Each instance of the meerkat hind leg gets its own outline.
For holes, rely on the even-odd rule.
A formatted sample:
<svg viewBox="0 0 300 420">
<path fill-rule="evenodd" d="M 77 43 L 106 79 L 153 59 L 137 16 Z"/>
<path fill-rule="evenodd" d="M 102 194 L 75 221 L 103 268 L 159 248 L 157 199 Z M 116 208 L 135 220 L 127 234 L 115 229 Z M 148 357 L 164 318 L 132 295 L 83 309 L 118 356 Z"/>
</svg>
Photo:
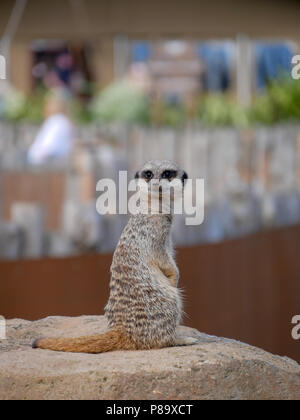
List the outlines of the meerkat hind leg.
<svg viewBox="0 0 300 420">
<path fill-rule="evenodd" d="M 198 339 L 194 337 L 184 336 L 177 336 L 175 340 L 175 342 L 174 346 L 183 346 L 194 345 L 199 343 L 199 341 Z"/>
</svg>

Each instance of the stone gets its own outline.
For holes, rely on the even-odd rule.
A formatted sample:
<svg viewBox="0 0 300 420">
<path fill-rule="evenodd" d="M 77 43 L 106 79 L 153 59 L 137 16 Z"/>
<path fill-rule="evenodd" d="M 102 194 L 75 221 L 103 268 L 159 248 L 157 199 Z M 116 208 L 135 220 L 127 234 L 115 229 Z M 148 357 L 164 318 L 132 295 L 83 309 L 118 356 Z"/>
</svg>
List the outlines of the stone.
<svg viewBox="0 0 300 420">
<path fill-rule="evenodd" d="M 24 240 L 22 252 L 22 256 L 26 258 L 38 258 L 43 255 L 44 237 L 44 214 L 42 206 L 32 203 L 15 202 L 12 206 L 11 213 L 11 218 L 13 222 L 17 225 L 22 232 Z"/>
<path fill-rule="evenodd" d="M 83 203 L 79 201 L 66 200 L 64 204 L 63 213 L 63 234 L 70 239 L 73 246 L 77 251 L 82 252 L 92 251 L 97 249 L 100 236 L 101 236 L 100 227 L 101 220 L 99 215 L 97 214 L 95 202 L 93 201 Z"/>
<path fill-rule="evenodd" d="M 198 345 L 143 351 L 119 351 L 93 355 L 55 352 L 31 348 L 32 340 L 42 336 L 74 336 L 87 335 L 104 332 L 107 328 L 104 316 L 83 316 L 78 318 L 58 317 L 50 317 L 33 322 L 17 319 L 7 321 L 7 340 L 0 341 L 0 399 L 21 400 L 67 400 L 86 399 L 90 400 L 115 399 L 153 400 L 188 399 L 231 399 L 235 400 L 246 399 L 277 399 L 281 400 L 300 399 L 300 366 L 289 358 L 276 356 L 238 341 L 206 335 L 188 327 L 179 327 L 179 333 L 199 338 Z"/>
<path fill-rule="evenodd" d="M 15 223 L 9 222 L 0 222 L 0 259 L 6 259 L 10 260 L 17 259 L 20 257 L 23 240 L 23 236 L 21 231 L 19 227 Z"/>
<path fill-rule="evenodd" d="M 45 254 L 48 257 L 54 257 L 54 258 L 58 257 L 60 258 L 69 256 L 75 254 L 75 250 L 71 240 L 68 236 L 64 235 L 59 232 L 51 232 L 46 235 L 45 244 Z"/>
</svg>

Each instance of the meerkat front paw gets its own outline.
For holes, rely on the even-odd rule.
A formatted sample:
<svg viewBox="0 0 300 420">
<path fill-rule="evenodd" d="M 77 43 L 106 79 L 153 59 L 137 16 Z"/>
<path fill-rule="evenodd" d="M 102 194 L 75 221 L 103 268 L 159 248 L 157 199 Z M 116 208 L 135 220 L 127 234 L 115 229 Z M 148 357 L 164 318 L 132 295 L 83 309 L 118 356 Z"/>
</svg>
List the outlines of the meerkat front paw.
<svg viewBox="0 0 300 420">
<path fill-rule="evenodd" d="M 199 341 L 198 339 L 193 337 L 183 336 L 182 337 L 178 336 L 175 341 L 175 346 L 183 346 L 194 345 L 199 343 Z"/>
</svg>

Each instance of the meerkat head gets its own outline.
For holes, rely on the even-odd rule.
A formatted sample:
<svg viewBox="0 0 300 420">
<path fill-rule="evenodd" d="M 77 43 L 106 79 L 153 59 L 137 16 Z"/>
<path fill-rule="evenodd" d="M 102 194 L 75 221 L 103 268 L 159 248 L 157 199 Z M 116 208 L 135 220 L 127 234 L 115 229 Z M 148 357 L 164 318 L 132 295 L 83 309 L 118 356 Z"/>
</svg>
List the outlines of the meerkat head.
<svg viewBox="0 0 300 420">
<path fill-rule="evenodd" d="M 168 213 L 172 208 L 174 201 L 177 198 L 182 197 L 182 195 L 185 183 L 188 178 L 187 172 L 180 168 L 178 164 L 172 161 L 164 160 L 151 160 L 144 164 L 144 166 L 136 173 L 135 178 L 139 181 L 141 181 L 140 185 L 145 185 L 141 189 L 141 201 L 147 202 L 147 206 L 151 202 L 151 210 L 155 209 L 158 206 L 166 212 Z"/>
</svg>

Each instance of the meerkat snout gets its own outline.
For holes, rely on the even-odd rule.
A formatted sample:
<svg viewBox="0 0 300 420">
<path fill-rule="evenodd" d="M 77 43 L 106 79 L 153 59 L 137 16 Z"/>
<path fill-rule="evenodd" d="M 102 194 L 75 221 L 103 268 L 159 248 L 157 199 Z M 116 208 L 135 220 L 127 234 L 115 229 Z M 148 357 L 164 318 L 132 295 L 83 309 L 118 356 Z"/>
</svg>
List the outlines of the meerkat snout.
<svg viewBox="0 0 300 420">
<path fill-rule="evenodd" d="M 157 160 L 152 160 L 145 163 L 141 169 L 135 174 L 135 178 L 139 183 L 141 200 L 145 202 L 148 209 L 153 203 L 155 210 L 158 204 L 154 202 L 163 202 L 165 211 L 168 209 L 172 209 L 174 201 L 182 197 L 183 190 L 185 186 L 185 182 L 188 178 L 187 172 L 180 168 L 178 164 L 172 161 L 164 160 L 163 161 Z"/>
</svg>

